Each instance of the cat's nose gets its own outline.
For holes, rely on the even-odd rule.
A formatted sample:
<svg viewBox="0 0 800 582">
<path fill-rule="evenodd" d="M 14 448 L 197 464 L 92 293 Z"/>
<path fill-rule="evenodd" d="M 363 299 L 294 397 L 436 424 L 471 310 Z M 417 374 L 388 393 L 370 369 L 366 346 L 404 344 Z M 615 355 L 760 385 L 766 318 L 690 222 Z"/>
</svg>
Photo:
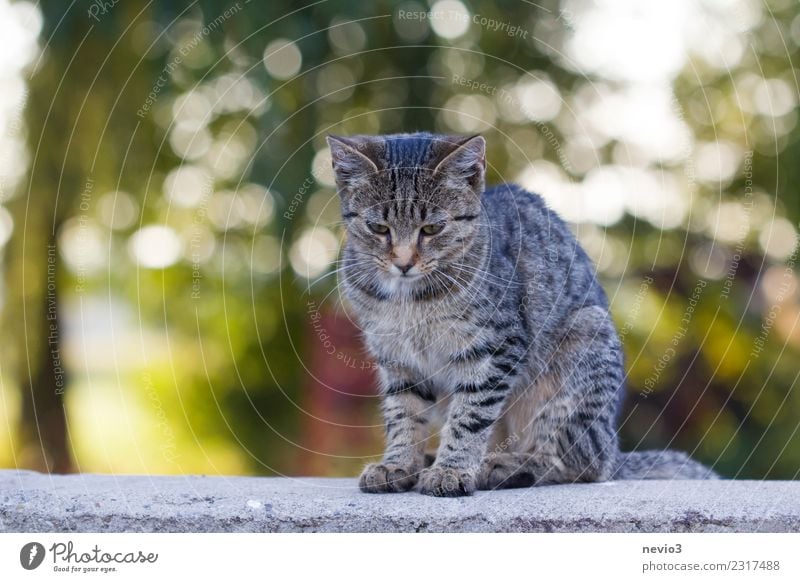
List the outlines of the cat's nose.
<svg viewBox="0 0 800 582">
<path fill-rule="evenodd" d="M 412 261 L 414 253 L 414 249 L 409 245 L 403 245 L 397 244 L 392 249 L 392 256 L 393 262 L 405 264 L 413 262 Z"/>
<path fill-rule="evenodd" d="M 414 249 L 409 246 L 403 245 L 398 245 L 393 248 L 392 257 L 392 264 L 404 275 L 414 267 L 415 263 L 415 256 Z"/>
</svg>

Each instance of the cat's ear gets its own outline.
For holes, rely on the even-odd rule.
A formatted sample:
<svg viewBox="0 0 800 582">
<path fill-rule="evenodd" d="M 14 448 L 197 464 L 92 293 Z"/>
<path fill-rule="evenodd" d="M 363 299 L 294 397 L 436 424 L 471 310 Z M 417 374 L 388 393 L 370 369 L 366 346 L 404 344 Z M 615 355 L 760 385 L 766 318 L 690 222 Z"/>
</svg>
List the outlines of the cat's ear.
<svg viewBox="0 0 800 582">
<path fill-rule="evenodd" d="M 476 135 L 465 138 L 460 138 L 455 141 L 446 143 L 443 148 L 444 154 L 442 158 L 433 169 L 433 175 L 447 181 L 455 186 L 461 183 L 465 182 L 478 192 L 483 191 L 486 165 L 486 141 L 481 135 Z"/>
<path fill-rule="evenodd" d="M 366 138 L 358 136 L 352 137 L 345 137 L 329 135 L 327 141 L 330 149 L 334 174 L 336 182 L 340 189 L 352 188 L 361 182 L 370 180 L 379 171 L 376 164 L 369 156 L 372 149 L 372 143 Z"/>
</svg>

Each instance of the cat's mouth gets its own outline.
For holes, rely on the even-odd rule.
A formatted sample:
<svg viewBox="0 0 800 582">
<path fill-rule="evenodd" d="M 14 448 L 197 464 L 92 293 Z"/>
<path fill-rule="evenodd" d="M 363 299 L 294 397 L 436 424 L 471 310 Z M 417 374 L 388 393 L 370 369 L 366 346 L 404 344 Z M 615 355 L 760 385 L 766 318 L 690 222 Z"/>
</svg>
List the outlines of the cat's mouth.
<svg viewBox="0 0 800 582">
<path fill-rule="evenodd" d="M 388 267 L 387 271 L 392 278 L 397 280 L 410 282 L 421 278 L 426 274 L 427 268 L 430 265 L 417 263 L 404 266 L 399 266 L 391 262 Z"/>
<path fill-rule="evenodd" d="M 392 278 L 398 281 L 404 281 L 408 282 L 415 281 L 422 278 L 424 274 L 418 271 L 403 273 L 399 273 L 395 271 L 391 271 Z"/>
<path fill-rule="evenodd" d="M 385 270 L 382 285 L 385 291 L 391 294 L 402 296 L 412 292 L 425 278 L 426 274 L 415 268 L 403 273 L 393 269 Z"/>
<path fill-rule="evenodd" d="M 396 279 L 403 281 L 412 281 L 420 278 L 424 276 L 424 274 L 418 270 L 414 269 L 410 271 L 404 272 L 396 271 L 398 270 L 394 269 L 389 273 Z"/>
</svg>

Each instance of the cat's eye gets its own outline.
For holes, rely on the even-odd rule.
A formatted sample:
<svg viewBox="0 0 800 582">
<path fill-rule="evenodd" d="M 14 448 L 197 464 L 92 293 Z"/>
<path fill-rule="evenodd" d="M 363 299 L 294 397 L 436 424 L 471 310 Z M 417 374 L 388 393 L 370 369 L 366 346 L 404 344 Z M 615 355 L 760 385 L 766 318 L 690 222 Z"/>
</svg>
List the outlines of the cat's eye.
<svg viewBox="0 0 800 582">
<path fill-rule="evenodd" d="M 370 222 L 366 222 L 368 227 L 374 234 L 384 235 L 388 234 L 390 230 L 388 226 L 384 224 Z"/>
<path fill-rule="evenodd" d="M 424 235 L 430 236 L 435 235 L 441 232 L 444 226 L 441 222 L 437 224 L 430 224 L 422 226 L 421 231 Z"/>
</svg>

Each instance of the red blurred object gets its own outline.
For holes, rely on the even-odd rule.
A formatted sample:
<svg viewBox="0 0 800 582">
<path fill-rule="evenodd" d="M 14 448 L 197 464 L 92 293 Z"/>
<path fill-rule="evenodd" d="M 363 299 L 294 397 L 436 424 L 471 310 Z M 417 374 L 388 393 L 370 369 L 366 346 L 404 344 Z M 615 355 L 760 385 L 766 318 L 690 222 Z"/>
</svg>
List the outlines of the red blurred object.
<svg viewBox="0 0 800 582">
<path fill-rule="evenodd" d="M 304 448 L 298 451 L 297 473 L 301 475 L 356 475 L 368 457 L 380 455 L 382 448 L 382 427 L 379 419 L 374 362 L 367 357 L 357 326 L 340 310 L 318 308 L 313 302 L 309 302 L 309 319 L 307 349 L 308 374 L 302 401 L 304 415 L 301 425 L 301 442 Z"/>
</svg>

